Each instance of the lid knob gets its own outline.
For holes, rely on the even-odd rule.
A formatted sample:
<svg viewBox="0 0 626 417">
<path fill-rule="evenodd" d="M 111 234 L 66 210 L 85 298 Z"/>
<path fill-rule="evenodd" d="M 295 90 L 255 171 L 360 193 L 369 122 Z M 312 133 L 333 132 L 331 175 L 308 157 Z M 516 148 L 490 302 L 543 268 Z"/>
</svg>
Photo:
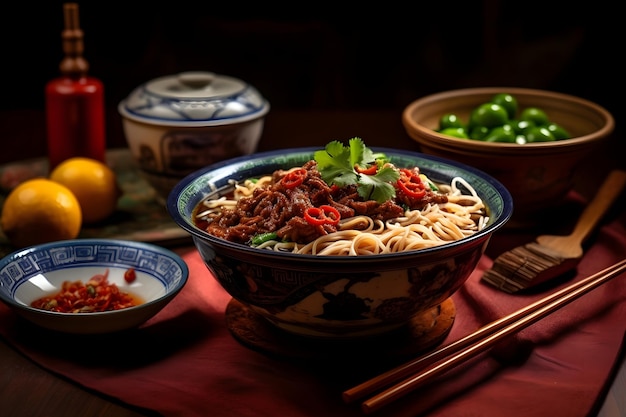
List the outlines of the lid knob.
<svg viewBox="0 0 626 417">
<path fill-rule="evenodd" d="M 177 78 L 180 83 L 190 88 L 194 89 L 198 89 L 203 88 L 207 86 L 212 83 L 215 78 L 215 74 L 211 72 L 191 71 L 183 72 L 178 74 Z"/>
</svg>

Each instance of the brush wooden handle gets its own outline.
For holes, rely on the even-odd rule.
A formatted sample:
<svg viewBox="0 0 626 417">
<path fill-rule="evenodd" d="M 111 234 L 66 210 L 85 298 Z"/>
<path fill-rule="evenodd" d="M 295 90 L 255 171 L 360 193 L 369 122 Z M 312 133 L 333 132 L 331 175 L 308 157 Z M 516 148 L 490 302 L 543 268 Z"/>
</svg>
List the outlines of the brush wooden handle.
<svg viewBox="0 0 626 417">
<path fill-rule="evenodd" d="M 613 170 L 609 174 L 588 206 L 584 209 L 571 234 L 567 236 L 562 236 L 544 235 L 537 238 L 538 243 L 556 250 L 566 258 L 573 258 L 582 256 L 582 250 L 581 245 L 591 232 L 605 213 L 622 191 L 626 185 L 626 172 L 621 170 Z"/>
</svg>

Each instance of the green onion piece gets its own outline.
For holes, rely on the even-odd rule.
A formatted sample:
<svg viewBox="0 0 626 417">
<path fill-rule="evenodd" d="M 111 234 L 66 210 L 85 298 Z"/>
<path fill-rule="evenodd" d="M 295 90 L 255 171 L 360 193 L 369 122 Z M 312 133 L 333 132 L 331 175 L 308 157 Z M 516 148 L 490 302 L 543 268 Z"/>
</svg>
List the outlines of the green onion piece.
<svg viewBox="0 0 626 417">
<path fill-rule="evenodd" d="M 252 237 L 251 242 L 253 246 L 257 246 L 267 242 L 271 240 L 273 240 L 277 239 L 277 234 L 274 232 L 266 232 L 268 233 L 264 233 L 258 234 Z"/>
</svg>

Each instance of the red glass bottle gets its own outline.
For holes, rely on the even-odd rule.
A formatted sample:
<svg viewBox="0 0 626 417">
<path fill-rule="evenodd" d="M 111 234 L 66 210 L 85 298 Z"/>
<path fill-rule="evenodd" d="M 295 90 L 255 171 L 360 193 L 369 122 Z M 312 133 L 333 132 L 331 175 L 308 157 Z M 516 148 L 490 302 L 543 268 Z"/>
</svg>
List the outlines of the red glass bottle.
<svg viewBox="0 0 626 417">
<path fill-rule="evenodd" d="M 65 3 L 64 8 L 65 27 L 62 34 L 64 57 L 59 66 L 61 76 L 48 82 L 45 89 L 46 106 L 47 139 L 50 170 L 66 159 L 76 156 L 83 156 L 105 162 L 106 145 L 105 124 L 104 86 L 100 80 L 87 74 L 89 65 L 82 55 L 84 50 L 83 33 L 79 25 L 78 5 L 74 3 Z"/>
</svg>

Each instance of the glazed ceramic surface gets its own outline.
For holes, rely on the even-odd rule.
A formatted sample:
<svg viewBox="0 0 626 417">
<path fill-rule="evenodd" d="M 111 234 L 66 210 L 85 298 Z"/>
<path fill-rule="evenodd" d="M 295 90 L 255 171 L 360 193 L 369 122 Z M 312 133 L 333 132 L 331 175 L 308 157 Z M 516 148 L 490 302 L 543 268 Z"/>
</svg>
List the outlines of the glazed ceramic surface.
<svg viewBox="0 0 626 417">
<path fill-rule="evenodd" d="M 136 121 L 156 125 L 184 127 L 200 127 L 235 124 L 253 120 L 263 116 L 269 111 L 269 104 L 254 87 L 239 79 L 209 72 L 187 72 L 161 77 L 151 80 L 132 91 L 127 98 L 120 103 L 119 110 L 123 116 Z"/>
<path fill-rule="evenodd" d="M 0 263 L 0 299 L 26 319 L 42 327 L 63 332 L 83 334 L 109 333 L 138 326 L 159 312 L 185 286 L 188 276 L 188 267 L 178 255 L 160 247 L 137 242 L 103 239 L 78 239 L 40 245 L 19 251 L 5 257 Z M 122 291 L 138 296 L 144 303 L 134 307 L 113 311 L 89 313 L 63 313 L 46 311 L 30 307 L 31 302 L 39 298 L 56 294 L 60 291 L 64 281 L 86 281 L 94 275 L 103 274 L 107 269 L 109 283 L 114 284 Z M 136 279 L 129 284 L 124 279 L 124 273 L 131 267 L 135 269 Z"/>
<path fill-rule="evenodd" d="M 254 87 L 237 78 L 206 72 L 187 72 L 154 79 L 136 88 L 117 107 L 122 117 L 123 129 L 129 148 L 145 177 L 156 190 L 160 198 L 164 200 L 177 182 L 190 173 L 219 161 L 253 153 L 256 149 L 262 134 L 265 116 L 269 110 L 269 104 Z"/>
<path fill-rule="evenodd" d="M 314 147 L 261 153 L 216 164 L 186 177 L 172 190 L 167 203 L 168 211 L 178 225 L 189 232 L 202 258 L 213 275 L 230 295 L 255 311 L 280 328 L 292 333 L 312 337 L 348 338 L 383 333 L 401 326 L 416 315 L 438 305 L 452 295 L 467 279 L 477 264 L 493 233 L 506 223 L 512 212 L 512 201 L 507 189 L 490 176 L 462 164 L 427 155 L 382 148 L 374 150 L 386 153 L 397 166 L 417 166 L 434 181 L 449 182 L 455 175 L 468 179 L 489 208 L 490 220 L 486 228 L 470 237 L 437 247 L 417 251 L 355 257 L 302 255 L 257 249 L 219 239 L 197 228 L 192 219 L 194 207 L 209 195 L 222 194 L 231 190 L 231 180 L 239 181 L 300 165 L 313 158 Z"/>
<path fill-rule="evenodd" d="M 502 87 L 490 87 L 446 91 L 421 98 L 409 104 L 402 113 L 402 122 L 407 132 L 419 145 L 422 152 L 455 160 L 479 168 L 501 181 L 512 195 L 515 203 L 515 217 L 523 222 L 532 218 L 547 208 L 559 205 L 574 185 L 574 175 L 580 164 L 614 129 L 614 120 L 611 114 L 599 105 L 577 97 L 554 92 L 530 89 Z M 448 113 L 456 114 L 463 120 L 469 120 L 470 112 L 479 105 L 488 101 L 497 93 L 509 93 L 516 97 L 520 108 L 538 107 L 544 110 L 552 121 L 564 127 L 573 138 L 559 141 L 521 144 L 507 143 L 494 143 L 450 137 L 436 132 L 441 117 Z"/>
</svg>

